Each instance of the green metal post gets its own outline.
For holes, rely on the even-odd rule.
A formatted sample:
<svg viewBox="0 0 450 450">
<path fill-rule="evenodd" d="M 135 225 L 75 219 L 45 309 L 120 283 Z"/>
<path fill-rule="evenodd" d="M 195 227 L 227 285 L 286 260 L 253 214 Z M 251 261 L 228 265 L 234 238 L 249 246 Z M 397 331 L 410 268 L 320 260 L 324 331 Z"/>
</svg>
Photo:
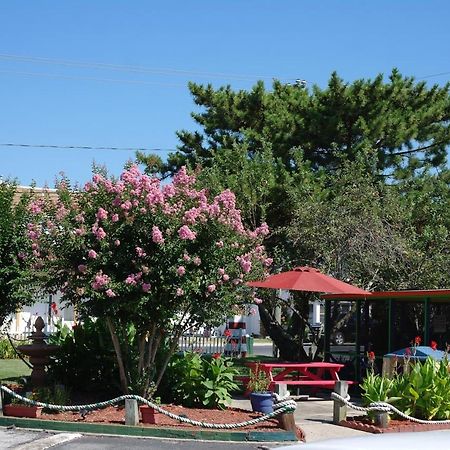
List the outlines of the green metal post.
<svg viewBox="0 0 450 450">
<path fill-rule="evenodd" d="M 424 345 L 428 345 L 429 341 L 429 325 L 430 309 L 430 305 L 429 298 L 425 298 L 424 301 Z"/>
<path fill-rule="evenodd" d="M 360 356 L 361 334 L 361 300 L 357 298 L 356 303 L 356 324 L 355 355 L 356 355 L 355 360 L 355 380 L 360 380 Z"/>
<path fill-rule="evenodd" d="M 331 304 L 330 300 L 326 300 L 324 301 L 325 305 L 324 330 L 324 360 L 329 362 L 330 358 L 330 351 L 331 329 Z"/>
<path fill-rule="evenodd" d="M 393 327 L 392 318 L 393 320 L 392 313 L 392 300 L 390 297 L 388 300 L 388 352 L 391 352 L 392 350 L 392 325 Z"/>
</svg>

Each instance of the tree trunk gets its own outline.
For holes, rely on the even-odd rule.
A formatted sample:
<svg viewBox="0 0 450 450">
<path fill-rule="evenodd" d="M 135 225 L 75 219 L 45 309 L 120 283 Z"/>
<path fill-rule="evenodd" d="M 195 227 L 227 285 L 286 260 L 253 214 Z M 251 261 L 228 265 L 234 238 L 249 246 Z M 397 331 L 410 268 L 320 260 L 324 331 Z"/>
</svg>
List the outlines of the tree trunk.
<svg viewBox="0 0 450 450">
<path fill-rule="evenodd" d="M 119 340 L 116 332 L 115 327 L 110 317 L 107 317 L 106 319 L 109 331 L 110 331 L 111 337 L 116 355 L 117 360 L 119 369 L 120 382 L 122 390 L 124 394 L 128 394 L 129 390 L 128 389 L 128 382 L 127 378 L 121 349 Z"/>
<path fill-rule="evenodd" d="M 157 379 L 155 383 L 155 387 L 156 389 L 159 385 L 161 381 L 170 359 L 174 353 L 176 348 L 177 347 L 179 338 L 181 334 L 181 331 L 180 333 L 176 333 L 174 337 L 171 342 L 169 350 L 165 356 L 163 363 L 158 374 Z"/>
<path fill-rule="evenodd" d="M 310 360 L 303 347 L 303 337 L 296 334 L 290 334 L 282 328 L 282 327 L 269 312 L 266 307 L 261 304 L 259 308 L 260 317 L 265 329 L 279 350 L 281 359 L 289 361 L 303 362 Z"/>
</svg>

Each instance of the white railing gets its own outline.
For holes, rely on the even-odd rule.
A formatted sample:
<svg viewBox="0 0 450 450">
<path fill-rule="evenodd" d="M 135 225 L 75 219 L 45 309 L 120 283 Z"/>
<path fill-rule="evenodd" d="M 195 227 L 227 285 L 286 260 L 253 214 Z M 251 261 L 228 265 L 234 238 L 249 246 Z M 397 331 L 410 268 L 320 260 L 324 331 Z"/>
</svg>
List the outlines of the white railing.
<svg viewBox="0 0 450 450">
<path fill-rule="evenodd" d="M 179 351 L 196 351 L 209 354 L 220 353 L 224 352 L 227 339 L 225 336 L 218 336 L 206 337 L 202 335 L 182 335 L 179 339 L 178 347 Z"/>
<path fill-rule="evenodd" d="M 27 340 L 31 338 L 31 332 L 21 332 L 19 333 L 9 333 L 9 336 L 14 340 L 20 341 L 23 340 Z M 0 337 L 6 339 L 7 339 L 7 336 L 5 331 L 0 331 Z"/>
</svg>

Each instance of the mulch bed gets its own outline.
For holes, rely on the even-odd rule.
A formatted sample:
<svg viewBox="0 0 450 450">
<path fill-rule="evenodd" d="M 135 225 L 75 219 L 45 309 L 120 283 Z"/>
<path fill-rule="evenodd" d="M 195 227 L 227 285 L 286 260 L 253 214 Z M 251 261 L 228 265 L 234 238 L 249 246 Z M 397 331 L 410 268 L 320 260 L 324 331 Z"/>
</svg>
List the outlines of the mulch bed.
<svg viewBox="0 0 450 450">
<path fill-rule="evenodd" d="M 183 415 L 190 419 L 213 423 L 238 423 L 253 419 L 260 416 L 261 414 L 236 408 L 228 408 L 224 410 L 216 410 L 189 408 L 176 405 L 161 405 L 164 409 L 178 415 Z M 98 423 L 125 424 L 125 411 L 123 406 L 111 406 L 90 412 L 83 418 L 79 412 L 74 412 L 42 413 L 40 418 L 46 420 L 53 420 L 73 422 Z M 269 419 L 254 425 L 250 425 L 232 430 L 226 431 L 249 431 L 249 430 L 270 432 L 277 431 L 283 431 L 277 419 Z M 163 414 L 158 414 L 158 424 L 146 424 L 140 423 L 141 426 L 150 427 L 173 427 L 189 429 L 201 429 L 192 425 L 183 423 L 170 418 Z"/>
<path fill-rule="evenodd" d="M 376 434 L 383 433 L 408 432 L 416 432 L 437 430 L 446 429 L 450 429 L 450 424 L 423 424 L 417 423 L 407 420 L 401 420 L 391 419 L 387 428 L 382 428 L 377 426 L 367 417 L 356 416 L 354 417 L 350 417 L 345 421 L 340 422 L 340 425 L 358 430 Z"/>
</svg>

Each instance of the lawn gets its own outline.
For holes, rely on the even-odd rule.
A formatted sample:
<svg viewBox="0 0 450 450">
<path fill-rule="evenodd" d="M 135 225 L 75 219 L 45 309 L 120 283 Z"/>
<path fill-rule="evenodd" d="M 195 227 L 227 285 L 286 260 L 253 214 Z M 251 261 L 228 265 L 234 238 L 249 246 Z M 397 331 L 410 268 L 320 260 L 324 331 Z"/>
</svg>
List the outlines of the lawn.
<svg viewBox="0 0 450 450">
<path fill-rule="evenodd" d="M 0 359 L 0 380 L 14 380 L 21 377 L 30 375 L 31 371 L 24 362 L 19 359 Z"/>
</svg>

